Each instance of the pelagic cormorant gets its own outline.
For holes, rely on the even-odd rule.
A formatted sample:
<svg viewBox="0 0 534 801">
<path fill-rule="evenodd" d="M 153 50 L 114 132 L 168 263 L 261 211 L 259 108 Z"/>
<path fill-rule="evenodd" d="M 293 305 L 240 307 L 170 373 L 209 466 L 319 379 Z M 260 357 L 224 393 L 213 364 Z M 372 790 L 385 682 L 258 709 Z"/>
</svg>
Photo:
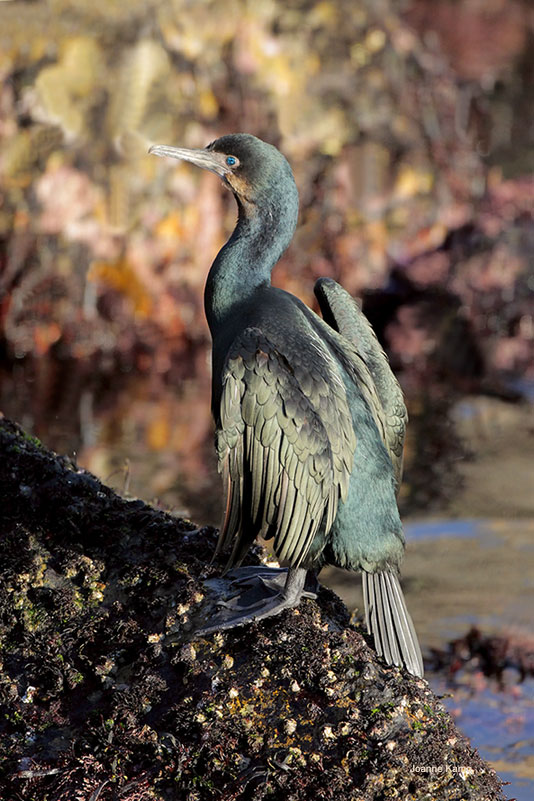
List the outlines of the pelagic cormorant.
<svg viewBox="0 0 534 801">
<path fill-rule="evenodd" d="M 232 581 L 232 591 L 203 632 L 225 629 L 270 616 L 298 604 L 302 596 L 314 596 L 306 573 L 316 573 L 326 564 L 362 572 L 366 623 L 378 653 L 390 664 L 403 665 L 414 675 L 423 676 L 423 664 L 417 638 L 397 576 L 405 545 L 396 499 L 402 468 L 402 453 L 407 416 L 402 393 L 371 327 L 350 295 L 331 278 L 318 279 L 314 288 L 324 320 L 294 296 L 271 285 L 271 271 L 291 241 L 297 223 L 298 195 L 290 165 L 276 148 L 249 134 L 224 135 L 200 151 L 155 145 L 150 153 L 185 160 L 217 174 L 235 195 L 239 212 L 234 232 L 218 254 L 210 270 L 205 290 L 205 310 L 213 341 L 212 410 L 215 422 L 218 460 L 227 490 L 226 510 L 217 550 L 232 547 L 226 574 Z M 259 536 L 274 540 L 274 552 L 289 568 L 239 567 L 251 544 Z"/>
</svg>

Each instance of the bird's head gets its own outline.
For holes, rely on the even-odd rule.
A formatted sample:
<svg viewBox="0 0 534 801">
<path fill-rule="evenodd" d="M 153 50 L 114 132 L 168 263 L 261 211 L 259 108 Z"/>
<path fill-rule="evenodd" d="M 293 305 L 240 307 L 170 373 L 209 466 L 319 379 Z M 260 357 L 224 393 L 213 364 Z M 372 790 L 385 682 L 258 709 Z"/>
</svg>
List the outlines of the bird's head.
<svg viewBox="0 0 534 801">
<path fill-rule="evenodd" d="M 291 169 L 285 157 L 273 146 L 249 134 L 239 133 L 224 136 L 212 142 L 204 149 L 190 149 L 161 145 L 156 145 L 150 148 L 149 153 L 160 156 L 184 160 L 216 173 L 233 192 L 239 204 L 247 210 L 249 214 L 254 213 L 254 207 L 262 205 L 278 196 L 282 199 L 284 195 L 294 196 L 298 199 L 295 185 Z"/>
</svg>

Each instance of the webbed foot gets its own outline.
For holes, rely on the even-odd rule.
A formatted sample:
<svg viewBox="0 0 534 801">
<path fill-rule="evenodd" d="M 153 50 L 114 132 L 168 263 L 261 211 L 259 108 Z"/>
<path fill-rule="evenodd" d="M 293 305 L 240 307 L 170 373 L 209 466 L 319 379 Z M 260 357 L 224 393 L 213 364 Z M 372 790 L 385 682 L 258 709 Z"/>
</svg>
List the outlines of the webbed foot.
<svg viewBox="0 0 534 801">
<path fill-rule="evenodd" d="M 210 619 L 207 625 L 202 627 L 195 632 L 202 635 L 222 630 L 226 630 L 279 614 L 286 609 L 298 606 L 302 597 L 316 599 L 319 586 L 313 574 L 308 575 L 306 569 L 271 568 L 261 565 L 260 566 L 236 568 L 229 571 L 222 577 L 206 580 L 204 584 L 209 594 L 217 596 L 214 602 L 218 610 Z"/>
</svg>

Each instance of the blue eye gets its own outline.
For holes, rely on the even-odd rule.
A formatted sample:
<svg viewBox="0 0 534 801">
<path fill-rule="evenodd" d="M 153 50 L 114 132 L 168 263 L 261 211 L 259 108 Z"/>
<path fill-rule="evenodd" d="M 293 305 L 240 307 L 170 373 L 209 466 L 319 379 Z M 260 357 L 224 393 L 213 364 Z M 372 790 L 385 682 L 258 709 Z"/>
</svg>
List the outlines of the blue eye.
<svg viewBox="0 0 534 801">
<path fill-rule="evenodd" d="M 230 166 L 234 166 L 237 162 L 236 158 L 232 156 L 227 156 L 226 160 L 226 164 Z"/>
</svg>

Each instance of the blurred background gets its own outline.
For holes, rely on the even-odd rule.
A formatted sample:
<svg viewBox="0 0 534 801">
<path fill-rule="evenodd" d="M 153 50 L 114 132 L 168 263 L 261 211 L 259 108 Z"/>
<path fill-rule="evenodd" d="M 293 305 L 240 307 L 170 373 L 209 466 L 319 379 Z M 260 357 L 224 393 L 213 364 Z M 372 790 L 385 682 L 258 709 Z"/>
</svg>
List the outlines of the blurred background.
<svg viewBox="0 0 534 801">
<path fill-rule="evenodd" d="M 534 796 L 534 258 L 534 10 L 529 0 L 217 0 L 70 0 L 3 0 L 0 9 L 0 410 L 59 452 L 67 453 L 118 491 L 151 501 L 202 524 L 218 524 L 221 501 L 209 411 L 209 335 L 203 312 L 203 287 L 210 263 L 234 226 L 235 201 L 212 174 L 145 155 L 153 142 L 200 148 L 224 133 L 246 130 L 280 147 L 292 165 L 301 197 L 300 228 L 272 279 L 313 306 L 313 282 L 319 276 L 330 275 L 361 299 L 406 393 L 411 418 L 401 502 L 409 543 L 404 573 L 408 601 L 439 691 L 455 691 L 448 705 L 486 757 L 492 759 L 519 800 Z M 324 572 L 352 609 L 361 604 L 353 576 Z"/>
</svg>

